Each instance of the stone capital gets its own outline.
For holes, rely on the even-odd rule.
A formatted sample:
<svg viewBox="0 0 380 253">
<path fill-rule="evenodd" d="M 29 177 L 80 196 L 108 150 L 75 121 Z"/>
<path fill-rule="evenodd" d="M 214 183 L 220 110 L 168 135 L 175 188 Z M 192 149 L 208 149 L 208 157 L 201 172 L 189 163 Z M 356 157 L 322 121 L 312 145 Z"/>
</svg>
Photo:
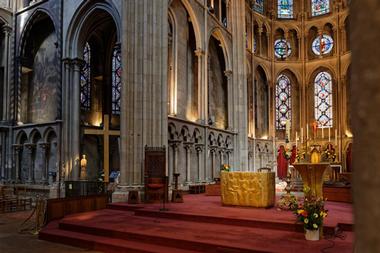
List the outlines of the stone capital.
<svg viewBox="0 0 380 253">
<path fill-rule="evenodd" d="M 224 73 L 225 75 L 228 79 L 232 77 L 233 71 L 231 70 L 225 70 Z"/>
<path fill-rule="evenodd" d="M 75 71 L 80 71 L 81 68 L 85 65 L 85 61 L 79 58 L 76 58 L 71 60 L 71 64 L 73 65 Z"/>
<path fill-rule="evenodd" d="M 12 27 L 8 25 L 4 25 L 2 28 L 2 32 L 7 35 L 10 35 L 12 31 Z"/>
<path fill-rule="evenodd" d="M 50 148 L 50 143 L 39 143 L 38 146 L 45 150 L 48 150 L 46 149 Z"/>
<path fill-rule="evenodd" d="M 199 153 L 203 151 L 204 145 L 204 144 L 197 143 L 196 145 L 195 143 L 195 149 L 197 153 Z"/>
<path fill-rule="evenodd" d="M 36 148 L 36 144 L 32 143 L 28 143 L 24 144 L 24 145 L 27 149 L 30 153 L 31 152 Z"/>
<path fill-rule="evenodd" d="M 204 49 L 203 51 L 201 48 L 199 48 L 194 51 L 194 52 L 197 57 L 203 57 L 201 56 L 205 55 Z"/>
<path fill-rule="evenodd" d="M 21 151 L 23 147 L 24 146 L 19 144 L 16 144 L 12 145 L 13 149 L 17 152 Z"/>
<path fill-rule="evenodd" d="M 184 142 L 183 144 L 185 149 L 188 150 L 192 147 L 194 143 L 192 142 Z"/>
<path fill-rule="evenodd" d="M 179 146 L 181 143 L 181 141 L 179 140 L 169 140 L 169 145 L 175 150 L 177 150 Z"/>
</svg>

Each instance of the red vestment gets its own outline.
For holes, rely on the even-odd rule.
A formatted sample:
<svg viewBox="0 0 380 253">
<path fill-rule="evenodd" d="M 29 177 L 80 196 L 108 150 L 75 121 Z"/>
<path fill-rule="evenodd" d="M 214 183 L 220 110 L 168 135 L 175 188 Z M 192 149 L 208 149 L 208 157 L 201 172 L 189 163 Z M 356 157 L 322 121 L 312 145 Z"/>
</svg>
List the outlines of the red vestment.
<svg viewBox="0 0 380 253">
<path fill-rule="evenodd" d="M 279 150 L 278 148 L 277 165 L 277 174 L 280 179 L 283 179 L 287 177 L 288 163 L 288 162 L 284 155 L 285 150 L 284 146 L 280 146 Z"/>
</svg>

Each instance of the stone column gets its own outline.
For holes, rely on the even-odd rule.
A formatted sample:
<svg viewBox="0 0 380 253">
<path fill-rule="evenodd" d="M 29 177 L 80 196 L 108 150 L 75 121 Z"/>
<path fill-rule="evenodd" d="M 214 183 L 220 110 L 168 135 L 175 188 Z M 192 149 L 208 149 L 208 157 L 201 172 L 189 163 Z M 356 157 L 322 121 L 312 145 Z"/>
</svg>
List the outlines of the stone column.
<svg viewBox="0 0 380 253">
<path fill-rule="evenodd" d="M 28 170 L 28 178 L 26 182 L 30 184 L 34 182 L 34 161 L 33 156 L 36 146 L 35 144 L 31 143 L 26 143 L 28 144 L 24 144 L 24 148 L 25 147 L 27 152 Z"/>
<path fill-rule="evenodd" d="M 48 165 L 49 153 L 48 155 L 50 148 L 50 144 L 48 143 L 40 143 L 39 146 L 41 147 L 42 151 L 43 170 L 42 179 L 42 183 L 44 184 L 48 184 Z"/>
<path fill-rule="evenodd" d="M 72 65 L 70 59 L 67 58 L 63 60 L 63 77 L 62 84 L 63 82 L 62 89 L 62 120 L 63 118 L 62 127 L 62 148 L 61 152 L 62 162 L 62 175 L 64 180 L 69 180 L 70 173 L 71 169 L 71 144 L 70 146 L 71 141 L 71 137 L 70 133 L 71 127 L 70 128 L 71 105 L 70 101 L 71 93 L 72 73 Z"/>
<path fill-rule="evenodd" d="M 215 177 L 215 159 L 217 148 L 217 147 L 213 146 L 215 147 L 210 147 L 211 161 L 211 176 L 209 180 L 212 181 Z"/>
<path fill-rule="evenodd" d="M 195 144 L 195 148 L 197 155 L 197 181 L 199 182 L 203 181 L 201 179 L 202 159 L 202 155 L 203 147 L 205 145 L 201 144 Z M 204 176 L 203 178 L 205 182 L 206 180 L 206 170 L 204 170 Z"/>
<path fill-rule="evenodd" d="M 76 181 L 79 180 L 80 162 L 80 102 L 80 77 L 81 69 L 83 65 L 83 61 L 79 59 L 75 59 L 72 61 L 73 67 L 73 77 L 71 87 L 72 88 L 71 92 L 72 96 L 70 124 L 70 136 L 71 144 L 70 142 L 71 150 L 71 178 Z"/>
<path fill-rule="evenodd" d="M 167 129 L 168 125 L 167 116 L 167 80 L 168 28 L 168 1 L 136 0 L 123 0 L 122 5 L 122 25 L 123 31 L 122 58 L 124 69 L 122 76 L 121 113 L 121 146 L 120 155 L 121 159 L 120 170 L 121 174 L 119 191 L 123 196 L 117 199 L 121 200 L 130 187 L 141 187 L 143 183 L 144 151 L 144 146 L 157 147 L 168 146 Z"/>
<path fill-rule="evenodd" d="M 23 147 L 24 146 L 20 145 L 15 144 L 17 145 L 13 145 L 14 154 L 15 164 L 15 183 L 18 183 L 20 180 L 20 161 L 20 154 L 22 151 Z M 10 179 L 12 176 L 13 175 L 9 175 Z"/>
<path fill-rule="evenodd" d="M 233 43 L 232 52 L 232 60 L 233 64 L 231 69 L 233 73 L 232 78 L 234 94 L 234 129 L 239 133 L 234 139 L 234 162 L 232 166 L 245 172 L 248 168 L 248 119 L 247 106 L 246 63 L 246 59 L 245 30 L 245 0 L 235 0 L 231 2 L 231 6 L 232 18 L 231 23 Z"/>
<path fill-rule="evenodd" d="M 1 138 L 0 139 L 0 182 L 4 181 L 5 179 L 5 173 L 3 159 L 3 153 L 2 142 L 2 138 Z M 0 132 L 0 138 L 1 136 L 1 134 Z"/>
<path fill-rule="evenodd" d="M 186 154 L 186 184 L 191 184 L 191 159 L 190 161 L 191 148 L 193 144 L 194 143 L 188 142 L 183 144 L 185 145 L 184 146 Z"/>
<path fill-rule="evenodd" d="M 258 55 L 263 56 L 262 45 L 262 37 L 263 29 L 264 28 L 260 27 L 258 29 L 258 37 L 256 43 L 257 43 L 257 47 Z"/>
<path fill-rule="evenodd" d="M 379 115 L 380 101 L 379 97 L 380 91 L 380 64 L 379 66 L 380 52 L 378 49 L 378 42 L 380 39 L 380 22 L 378 16 L 380 5 L 379 1 L 367 0 L 351 0 L 350 16 L 352 52 L 352 74 L 351 78 L 352 90 L 351 107 L 354 139 L 353 146 L 353 195 L 355 227 L 355 252 L 380 252 L 380 235 L 379 231 L 380 223 L 380 199 L 378 195 L 380 191 L 380 158 L 379 154 L 380 146 L 380 130 L 379 132 L 380 119 Z"/>
<path fill-rule="evenodd" d="M 206 93 L 204 77 L 204 72 L 203 74 L 204 66 L 204 58 L 205 52 L 201 49 L 197 49 L 195 52 L 196 58 L 197 56 L 198 66 L 198 115 L 198 119 L 199 123 L 203 124 L 206 122 L 207 106 L 205 101 Z"/>
<path fill-rule="evenodd" d="M 219 168 L 221 168 L 224 163 L 224 148 L 221 147 L 219 150 L 220 161 L 220 165 Z"/>
<path fill-rule="evenodd" d="M 2 65 L 4 66 L 3 89 L 3 100 L 2 102 L 3 106 L 2 111 L 0 111 L 1 116 L 0 120 L 5 121 L 9 120 L 10 98 L 10 44 L 10 35 L 12 31 L 12 29 L 10 26 L 4 25 L 2 29 L 3 34 L 4 38 L 4 46 L 2 54 L 3 54 L 3 58 Z"/>
<path fill-rule="evenodd" d="M 170 146 L 172 147 L 173 153 L 173 169 L 172 174 L 178 173 L 178 149 L 180 142 L 181 141 L 172 141 L 174 142 L 170 142 Z M 168 175 L 171 176 L 173 175 Z"/>
<path fill-rule="evenodd" d="M 230 70 L 225 70 L 224 73 L 227 79 L 227 86 L 228 92 L 227 96 L 228 96 L 227 100 L 228 104 L 227 127 L 227 129 L 232 130 L 233 130 L 234 126 L 233 122 L 234 122 L 233 116 L 234 110 L 234 99 L 233 95 L 234 95 L 233 89 L 234 89 L 232 81 L 232 71 Z"/>
</svg>

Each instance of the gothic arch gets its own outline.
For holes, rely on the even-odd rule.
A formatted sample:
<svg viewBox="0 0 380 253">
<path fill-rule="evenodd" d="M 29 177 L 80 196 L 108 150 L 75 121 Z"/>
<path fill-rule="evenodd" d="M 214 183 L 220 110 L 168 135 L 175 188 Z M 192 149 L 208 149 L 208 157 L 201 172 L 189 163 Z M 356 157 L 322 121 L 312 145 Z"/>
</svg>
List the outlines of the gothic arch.
<svg viewBox="0 0 380 253">
<path fill-rule="evenodd" d="M 22 130 L 17 134 L 16 139 L 16 144 L 21 144 L 25 143 L 28 139 L 27 135 L 25 131 Z"/>
<path fill-rule="evenodd" d="M 36 8 L 30 16 L 26 23 L 20 36 L 19 43 L 17 50 L 19 56 L 23 56 L 25 52 L 25 47 L 28 37 L 29 39 L 31 29 L 36 23 L 42 19 L 47 18 L 53 25 L 55 34 L 58 39 L 59 37 L 57 30 L 58 25 L 55 23 L 51 13 L 47 10 L 42 8 Z"/>
<path fill-rule="evenodd" d="M 36 143 L 36 139 L 37 140 L 42 138 L 40 133 L 38 129 L 34 129 L 30 132 L 29 137 L 29 143 Z"/>
<path fill-rule="evenodd" d="M 196 41 L 197 48 L 203 48 L 202 43 L 202 34 L 200 28 L 199 22 L 195 13 L 188 0 L 181 0 L 181 2 L 185 8 L 187 12 L 190 17 L 191 22 L 194 30 Z"/>
<path fill-rule="evenodd" d="M 223 34 L 223 33 L 219 27 L 214 27 L 210 32 L 208 36 L 207 42 L 207 48 L 209 44 L 209 42 L 211 39 L 213 37 L 218 40 L 223 51 L 226 67 L 226 70 L 231 70 L 232 68 L 229 55 L 230 55 L 229 48 L 228 48 L 226 40 Z M 208 51 L 208 48 L 207 49 Z"/>
<path fill-rule="evenodd" d="M 121 18 L 119 13 L 117 9 L 111 1 L 101 2 L 85 1 L 78 9 L 74 15 L 72 19 L 68 28 L 68 32 L 66 38 L 66 45 L 64 51 L 64 58 L 68 57 L 73 59 L 78 58 L 82 58 L 82 53 L 84 45 L 86 41 L 87 32 L 83 32 L 86 30 L 87 26 L 94 22 L 98 17 L 93 18 L 94 14 L 98 12 L 102 12 L 108 15 L 112 18 L 116 28 L 116 43 L 121 43 Z"/>
<path fill-rule="evenodd" d="M 319 72 L 324 71 L 328 72 L 331 75 L 333 83 L 335 86 L 336 75 L 337 77 L 336 72 L 332 67 L 328 66 L 316 66 L 314 69 L 310 70 L 310 71 L 306 77 L 306 80 L 309 80 L 309 84 L 312 85 L 314 84 L 314 80 L 316 76 L 317 76 Z"/>
<path fill-rule="evenodd" d="M 52 127 L 48 127 L 50 128 L 47 128 L 44 132 L 42 137 L 45 142 L 49 142 L 48 141 L 51 137 L 52 136 L 57 136 L 56 132 L 55 131 Z"/>
</svg>

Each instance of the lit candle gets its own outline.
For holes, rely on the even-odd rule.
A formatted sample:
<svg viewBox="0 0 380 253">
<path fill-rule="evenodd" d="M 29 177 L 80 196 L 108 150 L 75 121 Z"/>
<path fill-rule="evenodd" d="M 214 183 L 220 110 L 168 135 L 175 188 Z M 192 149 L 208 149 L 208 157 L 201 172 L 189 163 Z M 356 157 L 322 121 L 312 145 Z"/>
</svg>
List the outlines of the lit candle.
<svg viewBox="0 0 380 253">
<path fill-rule="evenodd" d="M 295 137 L 296 141 L 296 148 L 298 145 L 297 146 L 298 142 L 298 132 L 296 132 L 296 139 Z"/>
<path fill-rule="evenodd" d="M 322 127 L 322 139 L 324 139 L 324 126 L 322 124 L 321 129 Z"/>
<path fill-rule="evenodd" d="M 291 137 L 290 136 L 290 121 L 288 118 L 286 121 L 286 136 L 289 141 Z"/>
<path fill-rule="evenodd" d="M 331 138 L 330 127 L 328 129 L 328 138 L 329 144 L 331 142 Z"/>
</svg>

